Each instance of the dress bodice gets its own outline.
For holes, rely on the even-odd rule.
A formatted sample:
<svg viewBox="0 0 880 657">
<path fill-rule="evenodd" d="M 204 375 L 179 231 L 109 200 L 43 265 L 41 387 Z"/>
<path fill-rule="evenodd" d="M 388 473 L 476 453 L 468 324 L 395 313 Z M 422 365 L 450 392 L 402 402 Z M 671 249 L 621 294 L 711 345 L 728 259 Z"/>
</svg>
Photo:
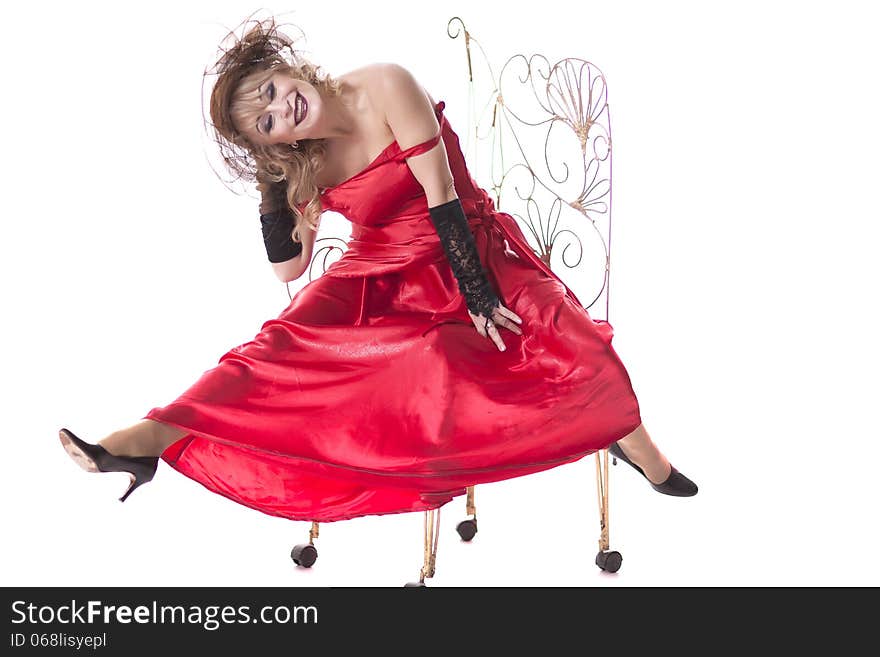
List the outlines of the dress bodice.
<svg viewBox="0 0 880 657">
<path fill-rule="evenodd" d="M 429 213 L 426 194 L 407 164 L 406 159 L 428 151 L 442 138 L 457 193 L 472 231 L 487 230 L 498 240 L 492 240 L 551 276 L 558 279 L 529 245 L 513 217 L 496 209 L 490 195 L 470 176 L 458 137 L 443 113 L 445 102 L 441 100 L 434 107 L 441 131 L 434 137 L 403 150 L 395 139 L 364 169 L 342 182 L 321 192 L 323 209 L 338 212 L 352 223 L 352 231 L 344 255 L 326 269 L 325 276 L 353 277 L 383 274 L 413 266 L 439 262 L 446 257 Z M 567 289 L 571 299 L 580 303 L 572 291 Z"/>
<path fill-rule="evenodd" d="M 470 178 L 456 135 L 451 129 L 443 113 L 445 102 L 441 101 L 434 106 L 440 129 L 438 134 L 421 143 L 403 150 L 395 138 L 366 168 L 333 187 L 326 188 L 321 192 L 322 208 L 339 212 L 354 224 L 364 226 L 376 226 L 406 219 L 414 215 L 422 215 L 427 209 L 424 191 L 406 163 L 406 159 L 427 152 L 443 138 L 450 167 L 454 177 L 456 189 L 460 197 L 477 198 L 476 185 Z"/>
</svg>

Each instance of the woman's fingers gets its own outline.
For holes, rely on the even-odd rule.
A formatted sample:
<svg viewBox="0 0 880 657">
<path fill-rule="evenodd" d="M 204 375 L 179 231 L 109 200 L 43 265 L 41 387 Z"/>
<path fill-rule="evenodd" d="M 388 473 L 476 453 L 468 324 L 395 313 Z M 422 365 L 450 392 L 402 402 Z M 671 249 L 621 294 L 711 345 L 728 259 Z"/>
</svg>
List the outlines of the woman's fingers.
<svg viewBox="0 0 880 657">
<path fill-rule="evenodd" d="M 475 315 L 469 312 L 479 335 L 492 340 L 500 351 L 506 350 L 506 346 L 501 336 L 497 327 L 503 327 L 513 332 L 518 335 L 522 335 L 522 330 L 520 327 L 522 320 L 517 314 L 500 304 L 493 311 L 491 320 L 487 322 L 486 317 L 482 315 Z"/>
<path fill-rule="evenodd" d="M 493 341 L 500 351 L 504 351 L 506 347 L 500 335 L 496 326 L 493 321 L 490 321 L 487 329 L 489 336 Z"/>
<path fill-rule="evenodd" d="M 471 318 L 476 330 L 480 336 L 485 338 L 489 337 L 486 329 L 488 325 L 484 316 L 482 315 L 476 315 L 468 311 L 468 313 Z"/>
<path fill-rule="evenodd" d="M 522 335 L 522 331 L 517 324 L 522 324 L 522 319 L 512 311 L 501 304 L 493 310 L 493 319 L 496 324 L 505 327 L 518 335 Z"/>
<path fill-rule="evenodd" d="M 513 332 L 518 335 L 522 335 L 522 331 L 519 326 L 510 320 L 502 316 L 496 315 L 494 321 L 497 326 L 501 326 Z"/>
<path fill-rule="evenodd" d="M 482 337 L 491 339 L 495 344 L 499 350 L 504 351 L 506 347 L 496 327 L 493 319 L 487 320 L 482 314 L 478 315 L 474 315 L 468 311 L 473 321 L 478 334 Z"/>
<path fill-rule="evenodd" d="M 522 319 L 515 313 L 511 310 L 502 305 L 495 308 L 495 313 L 499 313 L 504 316 L 509 318 L 518 324 L 522 324 Z"/>
</svg>

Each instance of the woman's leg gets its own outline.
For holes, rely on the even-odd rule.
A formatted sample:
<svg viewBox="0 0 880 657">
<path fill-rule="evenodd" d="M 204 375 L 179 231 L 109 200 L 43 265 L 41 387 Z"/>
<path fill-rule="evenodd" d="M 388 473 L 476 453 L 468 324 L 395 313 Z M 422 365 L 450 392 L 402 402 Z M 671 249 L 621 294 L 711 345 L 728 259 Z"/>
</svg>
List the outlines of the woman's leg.
<svg viewBox="0 0 880 657">
<path fill-rule="evenodd" d="M 632 432 L 617 442 L 625 454 L 629 458 L 642 469 L 651 483 L 659 484 L 663 482 L 670 476 L 671 466 L 669 462 L 652 441 L 645 427 L 643 423 Z"/>
<path fill-rule="evenodd" d="M 185 435 L 186 431 L 170 425 L 147 419 L 143 419 L 130 427 L 113 432 L 98 443 L 114 456 L 159 456 L 170 445 Z"/>
</svg>

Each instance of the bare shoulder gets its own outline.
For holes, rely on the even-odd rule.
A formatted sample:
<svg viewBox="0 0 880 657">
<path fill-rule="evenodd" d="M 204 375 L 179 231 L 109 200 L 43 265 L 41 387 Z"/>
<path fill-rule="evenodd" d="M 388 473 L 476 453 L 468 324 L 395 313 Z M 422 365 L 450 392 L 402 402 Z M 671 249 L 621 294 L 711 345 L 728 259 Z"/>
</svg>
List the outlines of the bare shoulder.
<svg viewBox="0 0 880 657">
<path fill-rule="evenodd" d="M 376 62 L 364 66 L 351 72 L 347 75 L 361 83 L 369 99 L 370 105 L 385 119 L 384 123 L 388 126 L 387 115 L 388 107 L 397 104 L 407 104 L 418 98 L 426 98 L 432 106 L 437 105 L 428 91 L 422 86 L 414 72 L 395 62 Z"/>
<path fill-rule="evenodd" d="M 432 106 L 436 105 L 434 99 L 421 83 L 416 73 L 400 64 L 392 62 L 384 62 L 376 65 L 377 87 L 380 91 L 382 100 L 386 102 L 407 102 L 415 98 L 426 97 Z"/>
<path fill-rule="evenodd" d="M 433 98 L 417 78 L 414 72 L 397 63 L 383 63 L 376 84 L 381 93 L 377 101 L 382 114 L 401 148 L 405 149 L 433 138 L 439 130 L 439 122 L 435 114 L 436 104 Z"/>
<path fill-rule="evenodd" d="M 409 125 L 417 114 L 412 111 L 412 107 L 435 105 L 434 100 L 410 71 L 398 64 L 390 62 L 378 62 L 364 65 L 338 77 L 356 90 L 355 108 L 361 137 L 355 141 L 339 140 L 329 146 L 326 152 L 324 168 L 318 177 L 320 187 L 331 186 L 363 169 L 379 155 L 390 142 L 396 140 L 403 145 L 420 136 L 409 134 L 414 130 Z M 422 127 L 420 131 L 430 137 L 436 130 L 430 126 Z M 433 112 L 427 111 L 427 116 L 433 121 Z"/>
<path fill-rule="evenodd" d="M 397 106 L 409 106 L 424 99 L 433 107 L 436 103 L 432 96 L 421 84 L 414 73 L 405 67 L 395 62 L 375 62 L 360 67 L 343 74 L 340 78 L 361 91 L 360 112 L 365 116 L 371 116 L 373 128 L 364 131 L 370 134 L 378 134 L 384 131 L 390 136 L 390 128 L 388 118 L 389 110 Z"/>
</svg>

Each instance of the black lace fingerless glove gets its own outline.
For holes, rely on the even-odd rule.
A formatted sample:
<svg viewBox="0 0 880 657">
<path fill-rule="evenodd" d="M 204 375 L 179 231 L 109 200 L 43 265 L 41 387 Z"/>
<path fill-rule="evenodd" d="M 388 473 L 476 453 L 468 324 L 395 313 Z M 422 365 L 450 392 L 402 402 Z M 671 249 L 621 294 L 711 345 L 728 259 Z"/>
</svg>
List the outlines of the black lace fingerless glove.
<svg viewBox="0 0 880 657">
<path fill-rule="evenodd" d="M 302 242 L 295 242 L 292 238 L 292 233 L 294 226 L 294 216 L 292 211 L 288 209 L 260 215 L 263 239 L 269 261 L 273 263 L 280 263 L 291 259 L 299 255 L 303 249 Z"/>
<path fill-rule="evenodd" d="M 293 242 L 292 233 L 294 225 L 294 215 L 288 204 L 287 197 L 287 185 L 285 181 L 276 182 L 266 177 L 262 172 L 257 172 L 257 190 L 261 193 L 260 216 L 263 239 L 269 261 L 273 263 L 280 263 L 298 256 L 303 250 L 302 242 Z"/>
<path fill-rule="evenodd" d="M 460 200 L 456 198 L 446 203 L 429 208 L 431 219 L 438 234 L 469 311 L 476 315 L 482 314 L 485 318 L 491 318 L 494 310 L 500 303 L 487 278 L 478 255 L 474 239 L 469 226 Z"/>
</svg>

